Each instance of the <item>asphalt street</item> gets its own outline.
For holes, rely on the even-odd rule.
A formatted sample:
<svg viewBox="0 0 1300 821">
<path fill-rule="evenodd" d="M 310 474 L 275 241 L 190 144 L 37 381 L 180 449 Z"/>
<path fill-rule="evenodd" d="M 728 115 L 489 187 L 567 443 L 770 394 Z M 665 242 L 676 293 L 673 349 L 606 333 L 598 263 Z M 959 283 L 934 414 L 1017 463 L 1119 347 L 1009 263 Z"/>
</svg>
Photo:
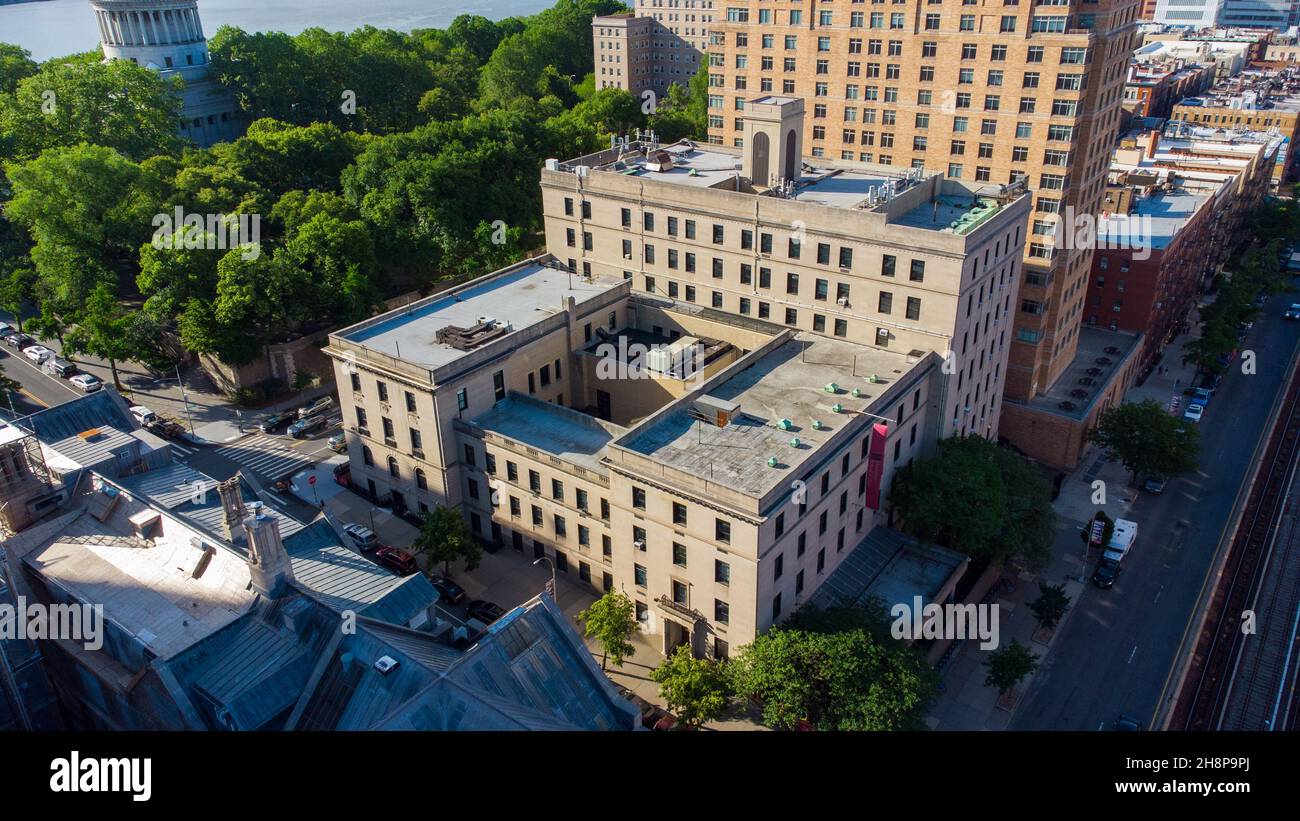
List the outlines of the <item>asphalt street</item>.
<svg viewBox="0 0 1300 821">
<path fill-rule="evenodd" d="M 1011 722 L 1011 729 L 1095 730 L 1109 725 L 1121 714 L 1136 717 L 1149 727 L 1178 648 L 1250 462 L 1300 337 L 1300 324 L 1280 317 L 1295 295 L 1285 294 L 1273 297 L 1241 347 L 1256 352 L 1257 371 L 1252 376 L 1241 373 L 1240 357 L 1226 374 L 1200 425 L 1202 437 L 1200 469 L 1194 474 L 1171 480 L 1162 496 L 1139 493 L 1125 517 L 1139 522 L 1139 536 L 1123 572 L 1111 590 L 1100 590 L 1089 583 L 1046 658 Z M 1078 551 L 1077 533 L 1066 531 L 1059 538 L 1073 540 L 1072 549 Z M 1170 348 L 1164 354 L 1168 361 L 1180 354 Z"/>
</svg>

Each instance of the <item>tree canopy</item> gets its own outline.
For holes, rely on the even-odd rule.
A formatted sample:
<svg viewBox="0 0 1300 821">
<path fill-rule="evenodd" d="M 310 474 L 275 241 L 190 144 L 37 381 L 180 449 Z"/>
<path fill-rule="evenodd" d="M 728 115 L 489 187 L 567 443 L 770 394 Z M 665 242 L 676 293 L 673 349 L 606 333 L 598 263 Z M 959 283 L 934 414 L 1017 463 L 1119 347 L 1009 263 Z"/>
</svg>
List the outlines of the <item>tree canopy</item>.
<svg viewBox="0 0 1300 821">
<path fill-rule="evenodd" d="M 941 440 L 936 455 L 901 468 L 893 479 L 889 498 L 909 534 L 971 555 L 995 561 L 1018 559 L 1035 566 L 1049 555 L 1054 533 L 1054 514 L 1050 502 L 1050 487 L 1037 468 L 1024 458 L 981 437 L 952 437 Z"/>
<path fill-rule="evenodd" d="M 1099 416 L 1095 427 L 1088 432 L 1089 439 L 1105 448 L 1133 474 L 1134 482 L 1140 475 L 1152 475 L 1169 478 L 1196 469 L 1199 446 L 1199 430 L 1197 426 L 1167 412 L 1161 404 L 1151 399 L 1137 403 L 1127 402 L 1108 409 Z"/>
<path fill-rule="evenodd" d="M 128 309 L 128 329 L 156 339 L 128 355 L 158 363 L 179 346 L 239 365 L 255 360 L 270 343 L 359 320 L 396 294 L 433 288 L 440 280 L 478 276 L 518 259 L 543 240 L 538 174 L 546 158 L 575 156 L 607 146 L 609 135 L 654 126 L 665 139 L 703 134 L 707 73 L 673 89 L 653 112 L 625 90 L 594 87 L 591 16 L 624 9 L 615 0 L 561 0 L 537 15 L 499 21 L 463 14 L 444 30 L 390 31 L 367 27 L 351 32 L 251 33 L 225 26 L 209 41 L 213 77 L 234 96 L 247 129 L 241 138 L 200 150 L 179 138 L 181 79 L 123 61 L 104 61 L 97 51 L 36 63 L 22 49 L 0 43 L 0 293 L 6 309 L 37 308 L 30 330 L 57 338 L 95 320 L 87 313 L 88 299 L 101 285 Z M 161 226 L 193 217 L 204 225 L 186 228 L 181 247 L 158 240 Z M 230 224 L 248 227 L 254 247 L 226 241 Z"/>
<path fill-rule="evenodd" d="M 826 610 L 802 609 L 784 626 L 773 627 L 744 647 L 726 667 L 736 695 L 755 698 L 760 702 L 763 723 L 777 729 L 795 729 L 806 725 L 821 730 L 894 730 L 919 728 L 924 710 L 935 693 L 936 675 L 915 650 L 889 637 L 884 611 L 873 607 L 839 607 Z"/>
</svg>

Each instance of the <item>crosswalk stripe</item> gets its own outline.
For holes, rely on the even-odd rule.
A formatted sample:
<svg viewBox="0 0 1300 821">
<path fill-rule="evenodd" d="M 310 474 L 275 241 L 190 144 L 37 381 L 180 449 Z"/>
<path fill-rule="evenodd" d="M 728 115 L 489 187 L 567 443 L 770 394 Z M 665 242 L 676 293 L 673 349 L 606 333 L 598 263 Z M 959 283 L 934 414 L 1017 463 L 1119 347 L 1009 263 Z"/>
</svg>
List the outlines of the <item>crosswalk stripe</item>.
<svg viewBox="0 0 1300 821">
<path fill-rule="evenodd" d="M 257 436 L 238 445 L 224 447 L 214 451 L 219 455 L 266 477 L 274 479 L 297 471 L 311 464 L 314 460 L 293 451 L 278 441 L 264 436 Z"/>
<path fill-rule="evenodd" d="M 179 445 L 175 443 L 172 443 L 172 449 L 177 451 L 184 455 L 192 455 L 196 450 L 196 449 Z"/>
</svg>

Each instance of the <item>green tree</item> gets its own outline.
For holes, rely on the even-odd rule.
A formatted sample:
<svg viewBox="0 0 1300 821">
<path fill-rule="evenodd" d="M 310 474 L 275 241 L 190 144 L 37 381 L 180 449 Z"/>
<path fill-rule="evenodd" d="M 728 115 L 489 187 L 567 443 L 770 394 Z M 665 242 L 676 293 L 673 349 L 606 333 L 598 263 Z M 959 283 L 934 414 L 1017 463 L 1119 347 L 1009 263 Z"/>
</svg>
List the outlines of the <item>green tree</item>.
<svg viewBox="0 0 1300 821">
<path fill-rule="evenodd" d="M 1065 593 L 1064 584 L 1050 585 L 1040 582 L 1040 596 L 1029 605 L 1040 626 L 1046 629 L 1053 629 L 1064 615 L 1068 608 L 1071 600 Z"/>
<path fill-rule="evenodd" d="M 183 143 L 177 134 L 180 124 L 182 79 L 174 75 L 168 77 L 127 60 L 103 61 L 97 53 L 45 63 L 36 74 L 20 79 L 11 98 L 0 96 L 0 133 L 8 137 L 13 158 L 26 161 L 51 148 L 69 148 L 86 142 L 118 151 L 129 159 L 138 161 L 154 155 L 177 152 Z"/>
<path fill-rule="evenodd" d="M 453 43 L 466 49 L 473 55 L 478 63 L 483 63 L 489 58 L 503 37 L 503 30 L 497 23 L 483 16 L 467 14 L 462 14 L 455 18 L 447 29 L 447 34 Z"/>
<path fill-rule="evenodd" d="M 30 59 L 30 52 L 16 45 L 0 42 L 0 95 L 14 93 L 20 81 L 25 78 L 36 74 L 38 70 L 38 64 Z"/>
<path fill-rule="evenodd" d="M 1049 556 L 1055 528 L 1049 486 L 1040 471 L 1028 460 L 979 436 L 943 438 L 937 454 L 899 469 L 890 488 L 889 500 L 903 520 L 906 531 L 921 539 L 941 544 L 973 556 L 998 561 L 1014 558 L 1036 567 Z"/>
<path fill-rule="evenodd" d="M 134 357 L 136 350 L 131 346 L 129 329 L 133 321 L 131 313 L 123 309 L 108 286 L 101 284 L 92 291 L 79 314 L 77 325 L 67 333 L 64 343 L 65 350 L 72 353 L 89 354 L 109 361 L 115 388 L 122 389 L 118 371 L 118 362 Z"/>
<path fill-rule="evenodd" d="M 1004 695 L 1037 669 L 1038 657 L 1026 646 L 1013 639 L 1010 645 L 1003 646 L 991 652 L 985 664 L 989 668 L 984 685 L 998 688 L 999 694 Z"/>
<path fill-rule="evenodd" d="M 8 312 L 13 318 L 18 330 L 23 332 L 23 320 L 22 311 L 25 303 L 33 299 L 37 275 L 33 269 L 26 267 L 16 267 L 6 273 L 0 268 L 0 308 Z"/>
<path fill-rule="evenodd" d="M 316 376 L 311 371 L 303 369 L 296 369 L 291 385 L 294 391 L 302 391 L 314 385 L 316 381 Z"/>
<path fill-rule="evenodd" d="M 635 607 L 631 599 L 617 590 L 610 590 L 579 614 L 579 618 L 584 624 L 585 636 L 596 637 L 602 647 L 602 670 L 606 670 L 609 659 L 621 667 L 625 658 L 635 650 L 630 640 L 639 628 L 635 616 Z"/>
<path fill-rule="evenodd" d="M 916 650 L 890 637 L 889 621 L 877 600 L 862 606 L 799 609 L 784 626 L 772 628 L 741 650 L 726 667 L 736 696 L 759 699 L 764 724 L 779 729 L 793 729 L 807 724 L 822 730 L 879 730 L 919 728 L 925 708 L 936 692 L 937 676 Z"/>
<path fill-rule="evenodd" d="M 469 530 L 459 509 L 438 506 L 424 514 L 419 533 L 411 546 L 414 551 L 426 556 L 431 564 L 438 562 L 443 563 L 443 575 L 450 575 L 450 562 L 463 559 L 467 572 L 476 569 L 481 559 L 481 549 Z"/>
<path fill-rule="evenodd" d="M 651 672 L 651 677 L 660 687 L 660 692 L 670 711 L 676 715 L 684 728 L 694 729 L 724 716 L 730 701 L 730 683 L 723 666 L 713 659 L 697 659 L 686 645 L 679 645 L 665 662 Z"/>
<path fill-rule="evenodd" d="M 67 148 L 54 148 L 25 163 L 7 166 L 14 194 L 5 209 L 5 216 L 26 230 L 35 241 L 29 257 L 50 295 L 66 305 L 81 305 L 97 284 L 106 283 L 116 288 L 119 277 L 134 276 L 140 246 L 151 237 L 157 206 L 148 192 L 157 184 L 146 177 L 140 166 L 110 148 L 85 144 Z"/>
<path fill-rule="evenodd" d="M 1197 455 L 1199 447 L 1199 431 L 1196 426 L 1170 414 L 1153 399 L 1137 403 L 1128 402 L 1108 409 L 1099 416 L 1096 426 L 1087 433 L 1089 440 L 1103 446 L 1130 471 L 1135 485 L 1139 475 L 1152 474 L 1164 477 L 1171 477 L 1194 470 L 1197 466 Z"/>
</svg>

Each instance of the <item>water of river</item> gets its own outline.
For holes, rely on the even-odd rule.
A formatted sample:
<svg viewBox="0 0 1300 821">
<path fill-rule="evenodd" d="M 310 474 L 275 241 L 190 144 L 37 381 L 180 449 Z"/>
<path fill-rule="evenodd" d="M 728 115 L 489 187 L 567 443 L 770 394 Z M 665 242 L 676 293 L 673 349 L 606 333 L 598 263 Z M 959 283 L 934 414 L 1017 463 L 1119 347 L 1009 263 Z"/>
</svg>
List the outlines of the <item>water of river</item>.
<svg viewBox="0 0 1300 821">
<path fill-rule="evenodd" d="M 476 14 L 495 19 L 534 13 L 552 5 L 551 0 L 362 0 L 200 0 L 198 5 L 205 32 L 210 38 L 221 25 L 233 25 L 248 31 L 282 31 L 293 34 L 314 26 L 333 31 L 349 31 L 366 25 L 401 30 L 445 27 L 459 14 Z M 88 0 L 47 0 L 39 2 L 0 6 L 0 42 L 14 43 L 30 51 L 34 59 L 40 60 L 98 48 L 98 30 Z"/>
</svg>

